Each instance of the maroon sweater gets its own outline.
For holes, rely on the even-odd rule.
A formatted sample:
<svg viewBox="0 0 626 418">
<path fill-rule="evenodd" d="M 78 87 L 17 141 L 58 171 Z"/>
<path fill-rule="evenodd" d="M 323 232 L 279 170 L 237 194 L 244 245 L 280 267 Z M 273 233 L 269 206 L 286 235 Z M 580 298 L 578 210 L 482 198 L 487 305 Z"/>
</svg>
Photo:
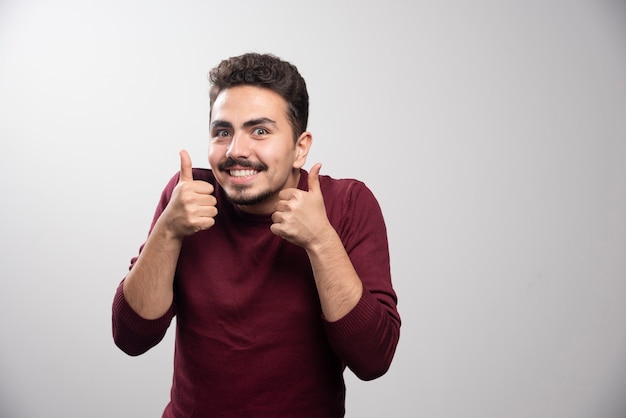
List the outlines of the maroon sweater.
<svg viewBox="0 0 626 418">
<path fill-rule="evenodd" d="M 164 412 L 163 417 L 344 417 L 345 390 L 343 372 L 347 365 L 360 379 L 369 380 L 382 376 L 390 366 L 399 338 L 400 318 L 396 308 L 397 297 L 392 287 L 386 229 L 379 205 L 370 190 L 361 182 L 320 176 L 321 187 L 329 220 L 338 233 L 364 286 L 363 296 L 353 310 L 340 320 L 330 323 L 323 318 L 310 264 L 306 252 L 276 236 L 270 231 L 271 217 L 246 214 L 228 202 L 210 170 L 194 168 L 194 179 L 208 181 L 214 185 L 219 211 L 214 227 L 186 238 L 180 253 L 174 282 L 175 300 L 169 311 L 160 319 L 146 320 L 135 313 L 125 301 L 120 283 L 113 302 L 113 333 L 115 344 L 130 355 L 142 354 L 161 341 L 175 315 L 176 329 L 173 382 L 170 402 Z M 152 225 L 164 210 L 178 181 L 176 174 L 163 191 Z M 308 174 L 303 170 L 298 188 L 306 190 Z"/>
</svg>

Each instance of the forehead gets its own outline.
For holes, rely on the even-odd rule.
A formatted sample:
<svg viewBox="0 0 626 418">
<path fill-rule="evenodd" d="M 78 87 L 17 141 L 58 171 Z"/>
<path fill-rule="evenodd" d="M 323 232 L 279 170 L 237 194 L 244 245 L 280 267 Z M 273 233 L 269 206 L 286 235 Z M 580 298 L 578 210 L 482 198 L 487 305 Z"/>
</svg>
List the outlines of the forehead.
<svg viewBox="0 0 626 418">
<path fill-rule="evenodd" d="M 236 86 L 221 91 L 214 101 L 211 111 L 211 121 L 216 120 L 225 120 L 233 122 L 242 121 L 263 117 L 268 117 L 278 122 L 287 119 L 287 104 L 283 97 L 277 93 L 269 89 L 252 86 Z"/>
</svg>

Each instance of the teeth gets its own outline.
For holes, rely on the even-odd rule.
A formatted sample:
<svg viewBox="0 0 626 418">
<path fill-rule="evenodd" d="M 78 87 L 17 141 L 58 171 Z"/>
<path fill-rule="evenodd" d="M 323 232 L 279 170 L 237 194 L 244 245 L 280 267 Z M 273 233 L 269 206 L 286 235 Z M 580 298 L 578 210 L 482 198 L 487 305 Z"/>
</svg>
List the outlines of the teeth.
<svg viewBox="0 0 626 418">
<path fill-rule="evenodd" d="M 256 174 L 256 170 L 230 170 L 230 175 L 234 177 L 244 177 L 251 176 L 255 174 Z"/>
</svg>

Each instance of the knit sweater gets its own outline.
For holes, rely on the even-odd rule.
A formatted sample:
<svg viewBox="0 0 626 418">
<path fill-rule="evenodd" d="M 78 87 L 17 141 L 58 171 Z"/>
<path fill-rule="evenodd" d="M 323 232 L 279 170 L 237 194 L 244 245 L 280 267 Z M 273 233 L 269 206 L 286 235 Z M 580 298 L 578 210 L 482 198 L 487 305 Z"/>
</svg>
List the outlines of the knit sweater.
<svg viewBox="0 0 626 418">
<path fill-rule="evenodd" d="M 170 401 L 164 412 L 163 417 L 344 417 L 345 391 L 343 373 L 346 366 L 362 380 L 371 380 L 384 374 L 390 366 L 399 338 L 400 318 L 396 308 L 397 298 L 392 286 L 386 228 L 379 205 L 370 190 L 360 181 L 320 176 L 320 184 L 329 220 L 337 232 L 363 284 L 363 294 L 359 302 L 346 316 L 335 322 L 326 321 L 323 317 L 310 263 L 304 250 L 274 235 L 269 228 L 272 223 L 270 216 L 248 215 L 229 202 L 209 169 L 193 169 L 194 179 L 208 181 L 214 185 L 218 211 L 214 227 L 185 238 L 178 260 L 174 281 L 174 301 L 168 312 L 159 319 L 146 320 L 133 311 L 124 298 L 121 282 L 114 297 L 112 317 L 114 342 L 129 355 L 140 355 L 161 341 L 174 317 L 176 321 L 174 372 Z M 155 213 L 152 227 L 168 203 L 179 178 L 176 174 L 165 187 Z M 298 189 L 307 190 L 308 174 L 302 169 Z M 138 257 L 131 259 L 131 268 Z"/>
</svg>

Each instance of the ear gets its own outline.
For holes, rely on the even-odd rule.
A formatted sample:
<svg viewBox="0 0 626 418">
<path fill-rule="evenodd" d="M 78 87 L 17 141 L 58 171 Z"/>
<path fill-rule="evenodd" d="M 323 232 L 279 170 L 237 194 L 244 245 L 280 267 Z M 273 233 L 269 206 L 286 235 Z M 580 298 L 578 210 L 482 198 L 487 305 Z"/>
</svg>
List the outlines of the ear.
<svg viewBox="0 0 626 418">
<path fill-rule="evenodd" d="M 307 157 L 313 140 L 311 132 L 305 131 L 300 135 L 295 144 L 295 152 L 294 159 L 293 168 L 298 169 L 302 168 L 306 162 Z"/>
</svg>

